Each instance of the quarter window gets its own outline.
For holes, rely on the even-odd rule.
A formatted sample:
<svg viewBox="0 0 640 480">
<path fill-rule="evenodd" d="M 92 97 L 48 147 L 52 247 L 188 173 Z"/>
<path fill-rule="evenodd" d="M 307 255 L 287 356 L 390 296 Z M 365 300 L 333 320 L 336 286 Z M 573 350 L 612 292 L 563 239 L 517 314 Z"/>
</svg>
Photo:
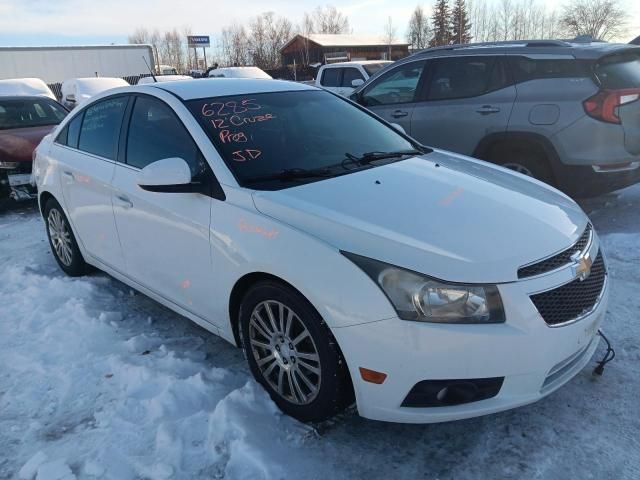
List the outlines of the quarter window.
<svg viewBox="0 0 640 480">
<path fill-rule="evenodd" d="M 495 57 L 477 57 L 463 57 L 447 58 L 436 60 L 434 66 L 427 97 L 428 100 L 440 100 L 475 97 L 502 88 L 507 85 L 507 77 L 502 62 Z"/>
<path fill-rule="evenodd" d="M 517 83 L 540 79 L 563 78 L 580 78 L 590 76 L 589 62 L 572 59 L 532 59 L 524 57 L 512 57 L 510 60 L 514 78 Z"/>
<path fill-rule="evenodd" d="M 340 77 L 342 69 L 338 68 L 328 68 L 323 71 L 321 82 L 321 85 L 325 87 L 340 87 Z"/>
<path fill-rule="evenodd" d="M 191 167 L 192 177 L 196 177 L 206 169 L 204 160 L 191 136 L 170 107 L 161 101 L 150 97 L 140 96 L 135 101 L 129 126 L 126 151 L 126 164 L 142 169 L 149 164 L 162 159 L 174 157 L 182 158 Z"/>
<path fill-rule="evenodd" d="M 414 102 L 418 85 L 420 79 L 425 65 L 425 61 L 418 61 L 402 65 L 384 74 L 364 91 L 362 97 L 362 103 L 366 106 L 373 106 Z"/>
<path fill-rule="evenodd" d="M 80 132 L 78 148 L 83 151 L 103 157 L 115 161 L 120 128 L 125 109 L 129 98 L 121 96 L 104 100 L 92 105 L 86 109 Z M 69 131 L 69 139 L 71 139 L 71 131 Z"/>
<path fill-rule="evenodd" d="M 83 114 L 81 113 L 75 116 L 62 130 L 58 135 L 56 139 L 56 143 L 74 148 L 78 148 L 78 142 L 80 130 Z"/>
<path fill-rule="evenodd" d="M 350 67 L 344 69 L 343 74 L 342 87 L 348 87 L 352 88 L 352 80 L 365 80 L 361 73 L 357 68 Z"/>
</svg>

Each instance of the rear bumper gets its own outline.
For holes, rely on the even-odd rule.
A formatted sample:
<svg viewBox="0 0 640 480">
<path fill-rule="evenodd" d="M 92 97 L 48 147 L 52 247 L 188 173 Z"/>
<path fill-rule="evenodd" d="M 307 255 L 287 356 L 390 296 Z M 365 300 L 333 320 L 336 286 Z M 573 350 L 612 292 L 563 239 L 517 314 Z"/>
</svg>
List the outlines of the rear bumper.
<svg viewBox="0 0 640 480">
<path fill-rule="evenodd" d="M 600 170 L 596 167 L 590 166 L 580 166 L 554 165 L 555 176 L 558 182 L 558 187 L 571 196 L 577 198 L 585 198 L 592 197 L 624 188 L 640 182 L 640 162 L 635 162 L 629 169 L 619 170 Z"/>
</svg>

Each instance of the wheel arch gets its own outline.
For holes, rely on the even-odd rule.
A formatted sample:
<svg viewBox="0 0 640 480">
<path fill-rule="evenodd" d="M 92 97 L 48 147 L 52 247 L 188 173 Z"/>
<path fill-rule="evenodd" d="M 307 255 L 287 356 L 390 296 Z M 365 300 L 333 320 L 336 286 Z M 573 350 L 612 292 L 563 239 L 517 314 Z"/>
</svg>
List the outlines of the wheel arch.
<svg viewBox="0 0 640 480">
<path fill-rule="evenodd" d="M 558 166 L 560 162 L 559 156 L 554 146 L 548 138 L 540 134 L 528 132 L 502 132 L 488 135 L 480 141 L 473 153 L 474 157 L 494 163 L 495 163 L 491 156 L 501 149 L 506 149 L 516 147 L 521 148 L 528 145 L 532 146 L 542 153 L 543 153 L 554 174 L 557 175 Z"/>
<path fill-rule="evenodd" d="M 50 192 L 45 190 L 45 191 L 40 192 L 38 197 L 39 201 L 39 209 L 42 216 L 44 217 L 44 212 L 46 205 L 51 198 L 60 204 L 60 201 L 56 199 L 56 197 Z"/>
</svg>

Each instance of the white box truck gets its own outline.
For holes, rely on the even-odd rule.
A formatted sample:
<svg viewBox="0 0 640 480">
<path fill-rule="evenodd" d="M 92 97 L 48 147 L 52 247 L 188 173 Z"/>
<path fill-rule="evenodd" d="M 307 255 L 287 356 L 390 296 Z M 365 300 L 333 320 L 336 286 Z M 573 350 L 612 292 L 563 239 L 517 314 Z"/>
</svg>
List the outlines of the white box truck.
<svg viewBox="0 0 640 480">
<path fill-rule="evenodd" d="M 79 46 L 44 47 L 0 47 L 0 79 L 33 77 L 42 79 L 48 84 L 60 83 L 67 79 L 99 76 L 106 77 L 124 77 L 135 76 L 149 73 L 149 69 L 145 64 L 145 59 L 151 69 L 155 69 L 152 45 L 137 45 Z"/>
</svg>

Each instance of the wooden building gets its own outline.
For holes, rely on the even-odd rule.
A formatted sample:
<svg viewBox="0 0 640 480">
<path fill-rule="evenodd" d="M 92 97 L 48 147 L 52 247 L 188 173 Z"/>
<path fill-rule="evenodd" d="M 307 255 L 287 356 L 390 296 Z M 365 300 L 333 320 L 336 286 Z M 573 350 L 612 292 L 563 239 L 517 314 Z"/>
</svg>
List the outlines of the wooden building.
<svg viewBox="0 0 640 480">
<path fill-rule="evenodd" d="M 364 60 L 397 60 L 409 55 L 409 44 L 403 41 L 394 41 L 389 45 L 382 36 L 374 35 L 328 34 L 310 34 L 306 36 L 298 34 L 283 46 L 280 51 L 283 65 L 291 65 L 295 63 L 299 65 L 308 65 L 347 61 Z"/>
</svg>

